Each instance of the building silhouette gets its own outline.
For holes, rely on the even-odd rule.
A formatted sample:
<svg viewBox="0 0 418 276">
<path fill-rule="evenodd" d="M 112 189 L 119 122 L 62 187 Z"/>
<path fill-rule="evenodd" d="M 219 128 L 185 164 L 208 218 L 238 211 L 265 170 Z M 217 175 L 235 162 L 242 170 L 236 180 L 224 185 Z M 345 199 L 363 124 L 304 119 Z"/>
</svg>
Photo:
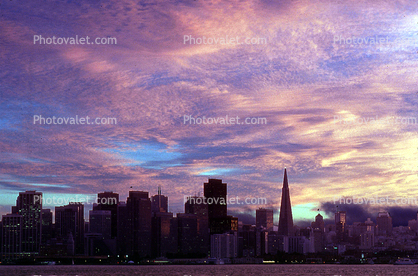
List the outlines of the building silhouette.
<svg viewBox="0 0 418 276">
<path fill-rule="evenodd" d="M 255 225 L 243 224 L 238 234 L 242 244 L 241 247 L 241 251 L 242 251 L 241 255 L 244 257 L 253 257 L 256 255 L 257 239 L 257 233 Z"/>
<path fill-rule="evenodd" d="M 190 196 L 184 204 L 185 213 L 178 213 L 175 217 L 168 210 L 168 197 L 162 195 L 159 187 L 157 195 L 150 198 L 147 191 L 130 191 L 126 202 L 119 202 L 119 194 L 111 192 L 98 193 L 98 202 L 89 213 L 89 223 L 84 222 L 84 204 L 75 202 L 64 206 L 55 207 L 55 225 L 50 209 L 42 209 L 42 193 L 34 191 L 20 192 L 10 214 L 3 215 L 0 224 L 0 263 L 29 263 L 53 260 L 64 262 L 72 259 L 87 262 L 99 261 L 126 263 L 130 261 L 148 263 L 150 258 L 165 258 L 176 259 L 172 262 L 183 262 L 187 258 L 201 258 L 205 257 L 222 258 L 227 263 L 229 258 L 244 257 L 232 261 L 238 263 L 259 257 L 270 258 L 274 255 L 280 257 L 284 253 L 295 254 L 322 253 L 333 258 L 349 250 L 358 249 L 366 257 L 379 251 L 416 250 L 417 220 L 409 220 L 409 227 L 400 226 L 393 228 L 392 219 L 388 212 L 379 212 L 375 223 L 369 218 L 364 222 L 358 222 L 348 225 L 346 212 L 337 210 L 334 215 L 334 223 L 324 226 L 324 219 L 321 214 L 317 214 L 310 227 L 298 227 L 293 225 L 293 221 L 287 172 L 285 168 L 284 173 L 278 232 L 273 230 L 273 210 L 262 208 L 256 210 L 255 225 L 239 223 L 237 218 L 227 215 L 227 184 L 218 179 L 210 179 L 204 185 L 204 197 Z M 168 261 L 159 259 L 155 263 Z"/>
<path fill-rule="evenodd" d="M 194 254 L 198 253 L 200 245 L 198 233 L 198 222 L 197 215 L 193 214 L 177 213 L 177 218 L 176 216 L 178 228 L 178 252 L 183 255 L 187 255 Z"/>
<path fill-rule="evenodd" d="M 322 252 L 324 249 L 324 236 L 325 238 L 324 231 L 325 229 L 323 217 L 320 213 L 315 217 L 315 221 L 311 223 L 312 231 L 313 231 L 314 247 L 314 252 Z"/>
<path fill-rule="evenodd" d="M 24 256 L 22 249 L 22 224 L 23 226 L 22 219 L 23 219 L 22 215 L 16 214 L 8 214 L 2 216 L 2 225 L 1 254 L 3 262 L 9 262 L 20 258 Z"/>
<path fill-rule="evenodd" d="M 260 208 L 256 210 L 256 225 L 257 229 L 264 229 L 267 231 L 273 231 L 273 209 L 268 209 Z"/>
<path fill-rule="evenodd" d="M 227 184 L 222 182 L 222 180 L 218 179 L 208 179 L 208 183 L 204 183 L 204 196 L 206 200 L 209 204 L 208 205 L 208 216 L 210 221 L 214 218 L 223 218 L 227 216 L 227 202 L 226 204 L 227 196 Z"/>
<path fill-rule="evenodd" d="M 159 185 L 158 190 L 158 194 L 151 197 L 151 210 L 153 213 L 164 212 L 168 212 L 168 197 L 161 194 L 161 188 Z"/>
<path fill-rule="evenodd" d="M 325 228 L 324 223 L 323 216 L 320 214 L 319 214 L 315 217 L 315 221 L 311 223 L 311 227 L 314 229 L 320 229 L 323 233 Z"/>
<path fill-rule="evenodd" d="M 89 210 L 89 219 L 88 230 L 84 236 L 85 254 L 87 256 L 91 256 L 116 255 L 116 239 L 112 237 L 112 212 L 109 210 Z"/>
<path fill-rule="evenodd" d="M 117 236 L 117 207 L 119 203 L 119 194 L 111 191 L 103 192 L 98 194 L 98 196 L 97 204 L 93 205 L 93 210 L 103 210 L 110 211 L 111 213 L 111 238 L 116 238 Z"/>
<path fill-rule="evenodd" d="M 151 197 L 151 205 L 152 217 L 151 221 L 152 225 L 152 251 L 151 253 L 153 258 L 162 257 L 166 257 L 171 254 L 178 254 L 178 229 L 177 218 L 174 218 L 173 213 L 168 212 L 168 197 L 163 195 L 162 196 L 161 188 L 159 185 L 158 190 L 158 194 Z"/>
<path fill-rule="evenodd" d="M 22 226 L 21 249 L 23 253 L 27 256 L 39 255 L 42 236 L 42 193 L 34 191 L 26 191 L 24 192 L 20 192 L 18 197 L 16 201 L 16 206 L 12 207 L 12 214 L 18 214 L 22 216 Z"/>
<path fill-rule="evenodd" d="M 127 220 L 122 222 L 127 227 L 121 227 L 121 231 L 125 232 L 124 236 L 126 240 L 122 242 L 126 244 L 126 255 L 130 256 L 133 260 L 137 260 L 151 256 L 151 230 L 152 226 L 151 219 L 151 203 L 148 192 L 140 191 L 130 191 L 127 200 L 125 212 L 121 218 Z"/>
<path fill-rule="evenodd" d="M 218 179 L 209 179 L 208 183 L 204 183 L 204 195 L 205 201 L 208 207 L 208 214 L 210 234 L 222 234 L 231 231 L 238 231 L 238 219 L 234 217 L 227 215 L 227 184 L 222 182 L 222 180 Z"/>
<path fill-rule="evenodd" d="M 335 223 L 336 235 L 337 241 L 341 242 L 342 241 L 345 239 L 346 225 L 346 212 L 344 211 L 337 211 L 335 214 Z"/>
<path fill-rule="evenodd" d="M 111 219 L 111 211 L 105 210 L 90 210 L 89 213 L 89 233 L 100 233 L 104 239 L 111 239 L 111 232 L 112 228 Z"/>
<path fill-rule="evenodd" d="M 152 257 L 156 258 L 159 257 L 167 257 L 168 254 L 176 254 L 178 251 L 178 238 L 177 240 L 178 233 L 177 224 L 175 223 L 176 219 L 173 217 L 173 213 L 165 212 L 157 212 L 153 213 L 152 220 Z"/>
<path fill-rule="evenodd" d="M 41 210 L 42 216 L 42 230 L 41 247 L 46 245 L 48 241 L 49 240 L 54 237 L 53 220 L 52 213 L 50 209 L 43 209 Z"/>
<path fill-rule="evenodd" d="M 55 207 L 55 219 L 56 235 L 69 245 L 73 239 L 74 245 L 74 254 L 84 254 L 84 235 L 85 231 L 84 226 L 84 205 L 78 202 L 76 203 L 71 203 L 65 206 Z"/>
<path fill-rule="evenodd" d="M 377 218 L 376 217 L 376 222 L 378 226 L 378 234 L 381 235 L 390 235 L 392 232 L 393 225 L 392 224 L 392 219 L 389 213 L 387 212 L 379 212 Z"/>
<path fill-rule="evenodd" d="M 238 248 L 237 241 L 238 243 L 237 231 L 232 233 L 215 234 L 211 236 L 211 257 L 214 258 L 220 259 L 227 258 L 234 258 L 238 256 Z"/>
<path fill-rule="evenodd" d="M 117 224 L 117 254 L 120 255 L 125 256 L 127 252 L 130 240 L 129 239 L 130 230 L 129 232 L 128 229 L 130 222 L 129 214 L 126 202 L 122 201 L 118 203 L 117 212 L 117 219 L 118 217 Z"/>
<path fill-rule="evenodd" d="M 289 188 L 286 168 L 285 167 L 284 173 L 284 177 L 282 191 L 281 205 L 280 212 L 279 220 L 278 233 L 280 235 L 288 236 L 292 236 L 293 234 L 293 221 L 291 205 Z"/>
<path fill-rule="evenodd" d="M 207 254 L 209 252 L 210 240 L 209 225 L 208 208 L 208 204 L 205 204 L 203 197 L 193 196 L 189 197 L 185 204 L 185 214 L 192 214 L 196 215 L 197 221 L 197 231 L 199 243 L 199 247 L 198 251 L 203 254 Z"/>
</svg>

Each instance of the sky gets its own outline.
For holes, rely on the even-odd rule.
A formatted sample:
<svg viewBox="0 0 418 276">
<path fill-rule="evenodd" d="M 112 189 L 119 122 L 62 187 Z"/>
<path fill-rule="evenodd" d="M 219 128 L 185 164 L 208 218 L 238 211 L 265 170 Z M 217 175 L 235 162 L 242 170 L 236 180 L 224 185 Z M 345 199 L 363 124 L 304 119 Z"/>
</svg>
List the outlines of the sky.
<svg viewBox="0 0 418 276">
<path fill-rule="evenodd" d="M 160 185 L 163 194 L 169 197 L 169 210 L 174 213 L 184 212 L 184 196 L 203 194 L 203 184 L 210 178 L 217 178 L 228 184 L 228 196 L 257 201 L 263 204 L 228 204 L 228 213 L 252 221 L 257 207 L 274 208 L 277 225 L 284 168 L 287 168 L 294 221 L 302 224 L 313 220 L 319 208 L 324 218 L 331 219 L 336 209 L 348 211 L 348 221 L 370 217 L 374 220 L 379 211 L 389 210 L 406 220 L 416 218 L 418 169 L 417 105 L 418 5 L 416 1 L 347 0 L 225 1 L 192 0 L 114 1 L 21 1 L 11 0 L 0 2 L 0 214 L 8 214 L 20 191 L 34 190 L 43 192 L 46 208 L 63 205 L 53 199 L 93 198 L 98 192 L 111 191 L 119 193 L 121 200 L 126 200 L 129 190 L 142 190 L 154 195 Z M 383 198 L 389 199 L 390 203 L 341 204 L 339 198 Z M 103 118 L 110 124 L 70 124 L 70 118 L 87 117 L 92 121 Z M 70 44 L 70 40 L 88 37 L 93 41 L 112 38 L 109 44 Z M 239 119 L 239 123 L 224 124 L 226 117 Z M 61 124 L 46 123 L 54 117 L 61 118 Z"/>
</svg>

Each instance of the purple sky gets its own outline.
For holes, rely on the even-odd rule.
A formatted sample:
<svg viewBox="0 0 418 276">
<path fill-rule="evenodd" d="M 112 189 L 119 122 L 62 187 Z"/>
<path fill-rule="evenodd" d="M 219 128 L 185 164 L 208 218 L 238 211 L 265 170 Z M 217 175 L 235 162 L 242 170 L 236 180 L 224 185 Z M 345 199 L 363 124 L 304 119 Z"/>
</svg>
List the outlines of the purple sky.
<svg viewBox="0 0 418 276">
<path fill-rule="evenodd" d="M 36 1 L 11 1 L 0 3 L 0 214 L 8 213 L 20 191 L 35 190 L 43 192 L 45 197 L 93 196 L 99 192 L 113 190 L 125 201 L 130 187 L 156 194 L 158 184 L 169 198 L 170 212 L 183 212 L 183 197 L 203 191 L 203 184 L 209 178 L 220 178 L 228 184 L 228 196 L 242 198 L 266 198 L 267 205 L 228 205 L 230 213 L 254 214 L 257 207 L 279 208 L 284 166 L 287 170 L 295 220 L 313 220 L 317 210 L 336 197 L 365 197 L 417 198 L 418 126 L 416 122 L 418 98 L 417 82 L 418 6 L 416 1 L 289 1 Z M 116 118 L 118 124 L 106 125 L 34 124 L 34 116 L 71 118 L 78 116 Z M 114 37 L 118 44 L 101 45 L 34 44 L 35 37 Z M 184 123 L 184 116 L 219 118 L 223 117 L 266 118 L 267 124 L 209 125 Z M 218 40 L 230 37 L 265 39 L 267 43 L 253 44 L 184 44 L 185 36 Z M 386 205 L 375 205 L 372 210 L 388 209 Z M 418 208 L 415 204 L 403 204 L 404 208 Z"/>
</svg>

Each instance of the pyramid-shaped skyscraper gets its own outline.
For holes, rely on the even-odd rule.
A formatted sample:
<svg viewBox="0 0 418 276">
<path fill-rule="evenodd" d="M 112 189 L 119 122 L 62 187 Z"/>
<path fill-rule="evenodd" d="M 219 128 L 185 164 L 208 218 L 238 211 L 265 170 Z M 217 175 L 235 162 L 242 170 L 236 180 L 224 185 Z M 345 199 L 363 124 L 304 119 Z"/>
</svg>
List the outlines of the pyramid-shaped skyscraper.
<svg viewBox="0 0 418 276">
<path fill-rule="evenodd" d="M 287 174 L 286 167 L 284 171 L 284 176 L 282 192 L 281 204 L 279 222 L 278 231 L 279 235 L 290 236 L 294 235 L 293 234 L 293 220 L 291 207 L 290 194 L 288 184 Z"/>
</svg>

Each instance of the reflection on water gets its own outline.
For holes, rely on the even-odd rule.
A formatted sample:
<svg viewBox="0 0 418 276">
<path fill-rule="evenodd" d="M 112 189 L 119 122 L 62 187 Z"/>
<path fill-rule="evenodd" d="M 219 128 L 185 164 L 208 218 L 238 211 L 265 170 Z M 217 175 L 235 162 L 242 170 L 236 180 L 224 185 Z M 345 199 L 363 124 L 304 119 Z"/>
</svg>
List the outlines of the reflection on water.
<svg viewBox="0 0 418 276">
<path fill-rule="evenodd" d="M 209 276 L 216 275 L 227 275 L 229 276 L 242 275 L 340 275 L 418 275 L 418 265 L 412 266 L 376 265 L 216 265 L 189 265 L 183 266 L 166 265 L 162 266 L 0 266 L 0 276 L 32 276 L 36 275 L 43 276 L 64 276 L 76 276 L 95 276 L 152 275 L 183 276 L 188 275 L 192 276 L 201 275 Z"/>
</svg>

